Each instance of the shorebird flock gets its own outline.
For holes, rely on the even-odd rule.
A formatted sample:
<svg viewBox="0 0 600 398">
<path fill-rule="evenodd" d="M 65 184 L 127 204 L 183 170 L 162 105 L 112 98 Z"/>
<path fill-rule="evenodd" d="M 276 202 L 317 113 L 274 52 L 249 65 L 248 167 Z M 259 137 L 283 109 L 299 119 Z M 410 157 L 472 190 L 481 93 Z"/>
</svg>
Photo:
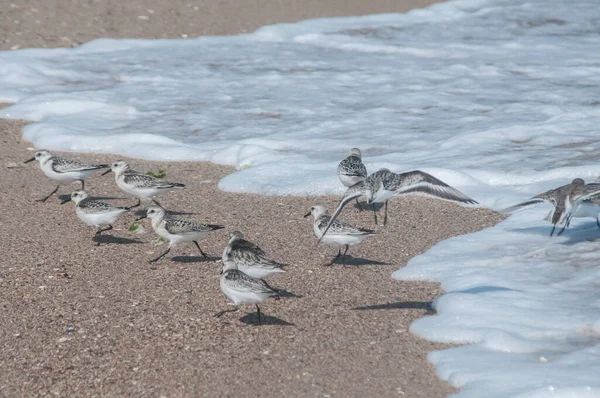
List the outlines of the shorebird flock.
<svg viewBox="0 0 600 398">
<path fill-rule="evenodd" d="M 222 225 L 206 224 L 172 215 L 155 199 L 169 192 L 186 188 L 183 184 L 172 182 L 133 170 L 126 162 L 120 160 L 110 164 L 87 164 L 71 159 L 55 156 L 47 150 L 39 150 L 26 163 L 37 160 L 43 173 L 58 184 L 54 190 L 39 201 L 45 202 L 58 191 L 62 183 L 80 182 L 82 188 L 73 192 L 62 204 L 73 200 L 77 217 L 86 224 L 96 229 L 94 238 L 112 229 L 118 218 L 135 207 L 141 206 L 142 201 L 153 201 L 156 206 L 149 207 L 136 221 L 148 218 L 155 233 L 169 243 L 166 251 L 148 262 L 159 262 L 179 243 L 193 242 L 203 257 L 208 258 L 198 242 L 206 234 L 226 228 Z M 420 195 L 463 204 L 479 204 L 475 200 L 428 173 L 417 170 L 401 173 L 395 173 L 387 169 L 381 169 L 369 175 L 361 157 L 361 151 L 354 147 L 338 165 L 337 174 L 342 184 L 347 188 L 333 214 L 324 205 L 314 205 L 303 217 L 312 217 L 313 230 L 318 242 L 337 247 L 337 255 L 324 265 L 330 266 L 337 262 L 343 262 L 350 247 L 359 244 L 369 237 L 376 236 L 376 230 L 356 227 L 338 218 L 345 206 L 354 200 L 361 211 L 370 205 L 377 226 L 377 203 L 383 204 L 384 210 L 383 227 L 388 223 L 388 202 L 393 196 L 410 195 Z M 244 239 L 242 232 L 232 231 L 222 255 L 223 266 L 220 278 L 220 290 L 234 305 L 233 309 L 218 312 L 215 316 L 219 317 L 228 312 L 237 311 L 240 304 L 255 304 L 257 311 L 259 324 L 262 320 L 259 304 L 272 297 L 279 298 L 281 291 L 269 285 L 265 279 L 286 271 L 286 265 L 272 259 L 257 245 Z M 600 183 L 587 184 L 578 177 L 571 183 L 538 195 L 527 201 L 503 210 L 508 213 L 542 202 L 549 202 L 555 207 L 546 218 L 553 226 L 550 236 L 554 234 L 557 225 L 561 225 L 560 235 L 568 228 L 572 217 L 587 217 L 593 214 L 600 221 L 598 210 L 600 203 Z M 138 200 L 128 207 L 118 207 L 93 199 L 85 189 L 85 180 L 95 172 L 105 170 L 102 175 L 114 172 L 116 184 L 123 193 Z M 364 198 L 367 205 L 359 203 L 358 198 Z"/>
</svg>

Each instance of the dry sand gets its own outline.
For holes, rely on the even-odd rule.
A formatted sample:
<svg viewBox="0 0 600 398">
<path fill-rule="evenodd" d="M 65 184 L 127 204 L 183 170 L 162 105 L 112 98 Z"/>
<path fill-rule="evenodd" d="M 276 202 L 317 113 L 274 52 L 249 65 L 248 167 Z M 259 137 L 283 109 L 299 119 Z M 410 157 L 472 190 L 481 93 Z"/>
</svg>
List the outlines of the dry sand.
<svg viewBox="0 0 600 398">
<path fill-rule="evenodd" d="M 55 187 L 34 164 L 22 165 L 22 161 L 33 155 L 19 136 L 24 122 L 0 120 L 2 176 L 0 183 L 0 230 L 3 250 L 0 265 L 0 396 L 32 396 L 56 394 L 62 396 L 323 396 L 360 397 L 369 396 L 442 397 L 454 391 L 437 377 L 426 359 L 427 352 L 443 347 L 415 337 L 407 331 L 411 321 L 428 313 L 431 300 L 441 293 L 436 284 L 392 281 L 390 273 L 441 240 L 495 224 L 501 217 L 485 209 L 469 209 L 440 201 L 409 198 L 390 201 L 390 224 L 377 235 L 352 250 L 349 265 L 322 266 L 337 250 L 316 244 L 310 221 L 301 216 L 314 204 L 321 203 L 333 208 L 339 198 L 268 197 L 220 192 L 216 182 L 234 169 L 206 163 L 164 163 L 130 160 L 137 170 L 167 169 L 167 179 L 187 184 L 186 190 L 170 194 L 161 200 L 164 206 L 197 220 L 226 225 L 226 229 L 213 233 L 199 243 L 213 260 L 203 261 L 192 244 L 178 246 L 160 262 L 152 265 L 146 261 L 166 248 L 149 243 L 155 237 L 147 221 L 144 235 L 127 231 L 135 215 L 124 216 L 98 247 L 91 240 L 94 231 L 76 219 L 73 202 L 60 206 L 57 196 L 44 203 L 34 202 Z M 0 8 L 0 27 L 6 28 L 7 19 L 24 21 L 36 12 L 41 23 L 19 36 L 11 29 L 3 46 L 7 48 L 19 37 L 21 46 L 61 46 L 60 36 L 78 42 L 101 36 L 174 37 L 193 21 L 200 25 L 204 18 L 192 17 L 186 2 L 131 1 L 117 8 L 118 1 L 40 1 L 20 1 L 16 7 Z M 216 262 L 226 244 L 228 232 L 238 228 L 275 258 L 290 264 L 289 273 L 271 278 L 272 285 L 291 291 L 297 296 L 264 303 L 265 325 L 255 327 L 256 313 L 251 306 L 217 320 L 212 314 L 228 307 L 217 283 L 221 265 Z M 186 31 L 190 34 L 233 33 L 277 21 L 291 21 L 312 16 L 328 16 L 402 10 L 425 2 L 347 2 L 301 2 L 240 2 L 240 6 L 227 8 L 234 1 L 220 1 L 218 6 L 189 2 L 210 15 L 211 24 Z M 111 202 L 122 205 L 134 203 L 119 192 L 112 176 L 92 176 L 85 185 L 96 197 L 119 198 Z M 373 227 L 372 214 L 348 208 L 343 217 L 358 226 Z M 150 24 L 136 18 L 142 9 L 154 9 L 152 17 L 163 22 Z M 89 161 L 108 162 L 119 157 L 68 154 Z M 78 184 L 62 186 L 58 194 L 65 195 Z M 66 15 L 68 6 L 75 6 L 79 15 Z M 21 15 L 28 6 L 30 14 Z"/>
</svg>

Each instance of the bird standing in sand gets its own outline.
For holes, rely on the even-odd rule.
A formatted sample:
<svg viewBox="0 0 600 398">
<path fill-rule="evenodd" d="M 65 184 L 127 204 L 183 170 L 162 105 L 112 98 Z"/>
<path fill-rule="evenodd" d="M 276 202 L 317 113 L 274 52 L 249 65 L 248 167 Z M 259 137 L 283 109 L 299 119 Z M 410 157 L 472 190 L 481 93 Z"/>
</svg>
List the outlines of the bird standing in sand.
<svg viewBox="0 0 600 398">
<path fill-rule="evenodd" d="M 272 297 L 279 299 L 277 291 L 270 286 L 267 282 L 259 278 L 252 277 L 237 269 L 234 262 L 230 261 L 224 263 L 220 279 L 220 286 L 222 293 L 234 303 L 234 309 L 220 311 L 214 315 L 219 317 L 228 312 L 234 312 L 238 310 L 238 306 L 244 303 L 251 304 L 255 304 L 257 311 L 258 319 L 258 323 L 261 324 L 261 312 L 258 304 L 263 302 Z"/>
<path fill-rule="evenodd" d="M 330 262 L 324 265 L 330 266 L 341 256 L 343 261 L 350 246 L 356 245 L 362 242 L 368 236 L 375 234 L 374 230 L 356 228 L 340 220 L 331 223 L 330 232 L 325 236 L 323 235 L 325 228 L 331 221 L 331 217 L 328 210 L 324 206 L 316 205 L 311 207 L 311 210 L 303 217 L 313 216 L 313 230 L 318 239 L 322 239 L 325 244 L 331 245 L 339 247 L 337 256 L 333 258 Z M 345 247 L 344 254 L 341 253 L 341 246 Z"/>
<path fill-rule="evenodd" d="M 140 206 L 142 199 L 150 199 L 161 208 L 162 206 L 154 197 L 163 195 L 173 190 L 185 188 L 184 184 L 170 182 L 141 173 L 131 169 L 128 163 L 120 160 L 112 163 L 111 169 L 101 174 L 103 175 L 107 174 L 111 171 L 115 173 L 115 181 L 119 188 L 125 193 L 138 199 L 137 204 L 129 207 L 129 209 Z"/>
<path fill-rule="evenodd" d="M 167 215 L 166 210 L 160 207 L 152 207 L 147 210 L 146 215 L 139 218 L 135 221 L 150 217 L 152 226 L 156 234 L 170 242 L 167 250 L 163 253 L 149 262 L 156 262 L 170 252 L 171 248 L 178 243 L 187 242 L 193 242 L 196 246 L 204 258 L 209 258 L 201 249 L 197 241 L 209 232 L 225 228 L 221 225 L 203 224 L 195 221 L 184 219 L 171 217 Z"/>
<path fill-rule="evenodd" d="M 41 149 L 37 151 L 33 157 L 23 163 L 28 163 L 37 160 L 41 169 L 45 175 L 55 181 L 58 181 L 58 184 L 52 192 L 38 201 L 44 202 L 57 192 L 62 183 L 80 181 L 82 191 L 85 187 L 84 180 L 96 171 L 110 167 L 106 164 L 96 164 L 98 165 L 85 164 L 73 159 L 55 156 L 49 151 Z"/>
<path fill-rule="evenodd" d="M 99 236 L 106 231 L 112 230 L 113 228 L 112 224 L 124 213 L 128 211 L 128 209 L 120 207 L 116 207 L 106 203 L 91 199 L 86 191 L 82 190 L 77 190 L 72 193 L 69 199 L 63 200 L 60 204 L 64 204 L 70 201 L 76 202 L 76 215 L 86 224 L 97 228 L 97 230 L 94 237 Z M 103 229 L 100 227 L 107 225 L 109 226 Z M 100 245 L 98 241 L 96 245 Z"/>
</svg>

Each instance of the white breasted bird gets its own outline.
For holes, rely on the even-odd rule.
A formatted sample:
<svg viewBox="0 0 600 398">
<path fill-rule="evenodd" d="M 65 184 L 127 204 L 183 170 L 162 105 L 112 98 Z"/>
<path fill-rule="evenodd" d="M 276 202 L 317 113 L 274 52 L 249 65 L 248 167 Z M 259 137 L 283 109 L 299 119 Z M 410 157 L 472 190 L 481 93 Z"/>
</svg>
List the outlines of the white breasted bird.
<svg viewBox="0 0 600 398">
<path fill-rule="evenodd" d="M 106 164 L 96 164 L 98 165 L 85 164 L 73 159 L 55 156 L 49 151 L 41 149 L 37 151 L 33 157 L 23 163 L 28 163 L 37 160 L 41 169 L 45 175 L 55 181 L 58 181 L 58 184 L 52 192 L 38 201 L 44 202 L 57 192 L 62 183 L 68 183 L 78 181 L 81 183 L 81 190 L 85 188 L 84 180 L 96 171 L 110 167 Z"/>
<path fill-rule="evenodd" d="M 235 304 L 233 309 L 220 311 L 214 315 L 220 318 L 224 313 L 237 311 L 240 304 L 255 304 L 257 311 L 258 319 L 258 323 L 261 324 L 261 312 L 258 304 L 264 302 L 270 297 L 279 298 L 278 292 L 262 279 L 249 276 L 238 269 L 233 261 L 224 262 L 222 273 L 220 277 L 220 288 L 224 295 Z"/>
<path fill-rule="evenodd" d="M 326 207 L 319 205 L 314 205 L 311 209 L 304 217 L 313 216 L 313 229 L 317 238 L 322 239 L 323 243 L 330 245 L 339 247 L 337 256 L 330 262 L 324 265 L 330 266 L 341 256 L 343 260 L 350 246 L 358 245 L 368 236 L 375 234 L 374 230 L 356 228 L 338 219 L 330 225 L 329 233 L 324 236 L 323 234 L 326 227 L 331 221 L 331 216 Z M 344 254 L 341 253 L 341 246 L 345 247 Z"/>
<path fill-rule="evenodd" d="M 111 169 L 101 174 L 104 175 L 112 171 L 115 173 L 115 181 L 119 188 L 126 194 L 134 197 L 138 199 L 138 203 L 128 208 L 140 207 L 141 199 L 151 199 L 157 205 L 162 207 L 159 202 L 153 198 L 163 195 L 173 190 L 185 188 L 184 184 L 170 182 L 141 173 L 130 168 L 129 164 L 122 160 L 111 163 Z"/>
<path fill-rule="evenodd" d="M 171 248 L 179 243 L 188 242 L 193 242 L 204 258 L 209 258 L 201 249 L 197 241 L 209 232 L 225 228 L 220 225 L 204 224 L 191 220 L 176 218 L 168 216 L 166 210 L 161 207 L 152 207 L 147 210 L 146 215 L 136 219 L 150 218 L 152 226 L 157 235 L 169 241 L 169 247 L 164 253 L 149 262 L 156 262 L 170 252 Z"/>
<path fill-rule="evenodd" d="M 77 190 L 72 193 L 69 199 L 64 200 L 61 204 L 62 204 L 72 201 L 76 203 L 76 216 L 86 224 L 97 228 L 94 237 L 99 236 L 104 232 L 113 229 L 112 224 L 124 213 L 128 211 L 128 209 L 120 207 L 116 207 L 106 203 L 91 199 L 86 191 L 82 190 Z M 107 224 L 108 228 L 101 228 Z"/>
</svg>

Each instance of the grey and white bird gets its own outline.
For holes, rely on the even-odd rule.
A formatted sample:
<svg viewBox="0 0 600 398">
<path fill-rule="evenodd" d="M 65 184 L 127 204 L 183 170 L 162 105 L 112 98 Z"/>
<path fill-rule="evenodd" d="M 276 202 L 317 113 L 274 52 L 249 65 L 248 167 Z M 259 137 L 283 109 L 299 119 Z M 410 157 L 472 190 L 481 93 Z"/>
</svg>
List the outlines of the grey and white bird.
<svg viewBox="0 0 600 398">
<path fill-rule="evenodd" d="M 60 203 L 63 204 L 72 201 L 76 203 L 76 214 L 78 218 L 88 225 L 97 228 L 94 237 L 99 236 L 106 231 L 112 230 L 113 228 L 112 224 L 124 213 L 128 211 L 128 209 L 120 207 L 116 207 L 103 202 L 91 199 L 86 191 L 82 190 L 79 190 L 72 192 L 70 198 L 63 201 Z M 108 228 L 101 228 L 107 224 Z M 100 245 L 98 241 L 96 245 Z"/>
<path fill-rule="evenodd" d="M 384 225 L 387 225 L 387 205 L 390 198 L 395 196 L 413 194 L 441 199 L 444 200 L 468 204 L 477 204 L 478 202 L 433 176 L 427 173 L 418 170 L 396 174 L 387 169 L 381 169 L 370 175 L 363 181 L 349 187 L 343 196 L 331 218 L 330 224 L 325 227 L 323 235 L 327 233 L 331 225 L 336 219 L 345 205 L 354 199 L 363 196 L 367 198 L 367 203 L 373 205 L 374 219 L 377 225 L 377 219 L 375 203 L 385 203 Z"/>
<path fill-rule="evenodd" d="M 340 180 L 345 187 L 349 187 L 363 181 L 367 178 L 367 170 L 361 159 L 361 151 L 357 148 L 352 148 L 347 157 L 340 162 L 337 169 L 337 173 Z M 362 210 L 357 197 L 356 202 L 357 206 Z"/>
<path fill-rule="evenodd" d="M 220 286 L 221 290 L 226 297 L 233 302 L 235 308 L 228 310 L 224 310 L 215 314 L 216 317 L 221 317 L 224 313 L 237 311 L 240 304 L 255 304 L 257 311 L 258 319 L 258 323 L 261 324 L 261 313 L 259 304 L 265 301 L 270 297 L 279 298 L 278 292 L 265 281 L 263 279 L 252 277 L 237 269 L 234 262 L 229 261 L 224 263 L 220 279 Z"/>
<path fill-rule="evenodd" d="M 347 157 L 340 162 L 337 168 L 337 173 L 340 180 L 345 187 L 349 187 L 354 185 L 359 182 L 364 181 L 367 177 L 367 170 L 361 159 L 361 151 L 357 148 L 352 148 Z"/>
<path fill-rule="evenodd" d="M 184 184 L 170 182 L 141 173 L 130 168 L 129 164 L 122 160 L 111 163 L 111 169 L 101 174 L 104 175 L 112 171 L 115 173 L 115 180 L 118 187 L 126 194 L 134 197 L 138 199 L 138 203 L 128 208 L 138 207 L 141 203 L 141 199 L 151 199 L 157 205 L 162 207 L 159 202 L 153 198 L 163 195 L 173 190 L 185 188 Z"/>
<path fill-rule="evenodd" d="M 179 243 L 188 242 L 193 242 L 204 258 L 209 258 L 201 249 L 197 241 L 209 232 L 225 228 L 220 225 L 204 224 L 191 220 L 176 218 L 168 216 L 166 210 L 161 207 L 150 207 L 147 211 L 145 216 L 140 217 L 136 220 L 138 221 L 144 218 L 150 218 L 152 226 L 156 234 L 169 242 L 169 246 L 167 250 L 159 256 L 148 262 L 156 262 L 170 252 L 171 248 Z"/>
<path fill-rule="evenodd" d="M 28 163 L 37 160 L 43 173 L 51 179 L 59 183 L 52 192 L 39 201 L 44 202 L 57 192 L 62 183 L 68 183 L 78 181 L 81 183 L 81 190 L 85 188 L 84 180 L 96 171 L 110 167 L 106 164 L 85 164 L 73 159 L 55 156 L 49 151 L 42 149 L 37 151 L 33 157 L 23 163 Z"/>
<path fill-rule="evenodd" d="M 574 178 L 571 183 L 547 191 L 537 195 L 526 201 L 502 210 L 505 213 L 511 213 L 529 206 L 541 203 L 549 203 L 554 207 L 544 219 L 551 222 L 554 225 L 549 236 L 553 236 L 557 225 L 562 225 L 563 227 L 556 236 L 559 236 L 568 228 L 573 217 L 588 217 L 595 207 L 595 217 L 598 218 L 598 211 L 597 204 L 600 204 L 600 183 L 595 183 L 585 184 L 584 180 L 580 178 Z"/>
<path fill-rule="evenodd" d="M 255 244 L 244 239 L 243 234 L 239 231 L 235 231 L 230 234 L 230 239 L 228 245 L 223 252 L 222 259 L 223 263 L 233 263 L 237 269 L 254 278 L 266 278 L 275 274 L 287 272 L 283 268 L 285 265 L 272 260 L 266 254 L 260 247 Z"/>
<path fill-rule="evenodd" d="M 324 265 L 330 266 L 341 256 L 343 261 L 350 246 L 358 245 L 367 237 L 376 233 L 372 230 L 368 229 L 356 228 L 339 219 L 332 222 L 330 213 L 323 205 L 314 205 L 304 217 L 313 216 L 313 229 L 317 238 L 326 244 L 339 247 L 337 256 L 330 262 Z M 328 234 L 324 235 L 325 228 L 331 223 Z M 344 254 L 341 253 L 341 246 L 345 247 Z"/>
</svg>

